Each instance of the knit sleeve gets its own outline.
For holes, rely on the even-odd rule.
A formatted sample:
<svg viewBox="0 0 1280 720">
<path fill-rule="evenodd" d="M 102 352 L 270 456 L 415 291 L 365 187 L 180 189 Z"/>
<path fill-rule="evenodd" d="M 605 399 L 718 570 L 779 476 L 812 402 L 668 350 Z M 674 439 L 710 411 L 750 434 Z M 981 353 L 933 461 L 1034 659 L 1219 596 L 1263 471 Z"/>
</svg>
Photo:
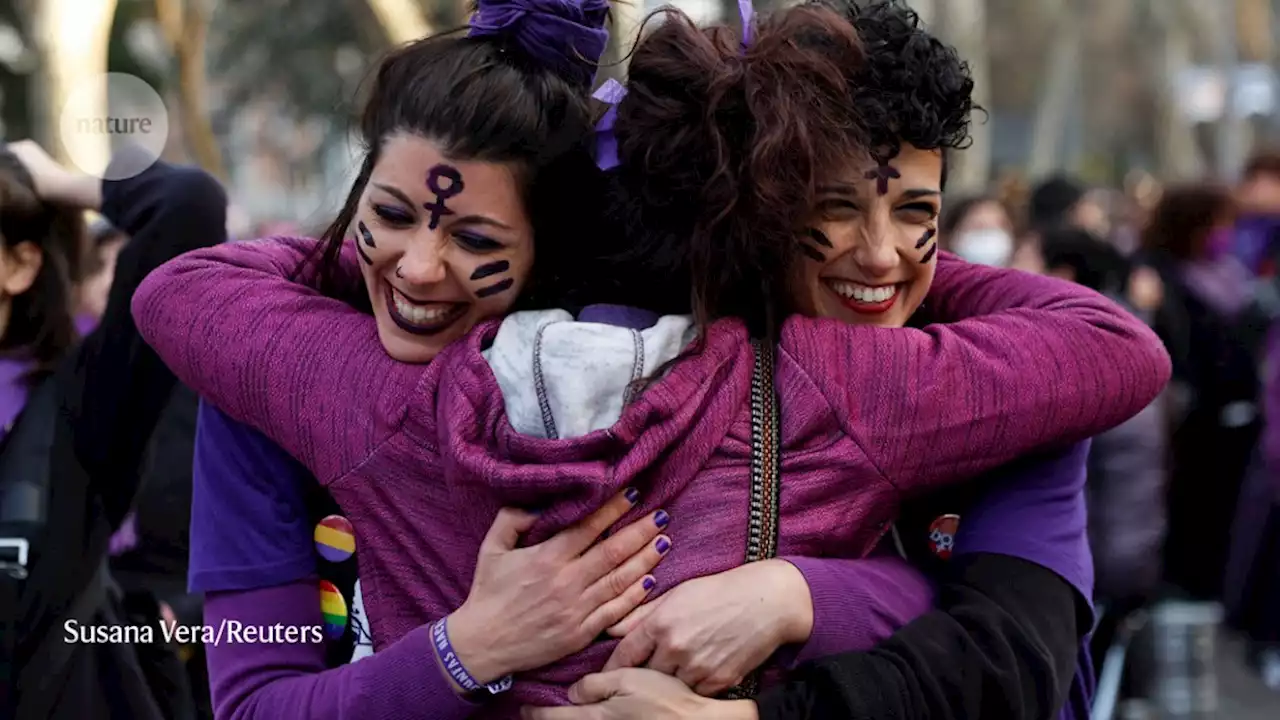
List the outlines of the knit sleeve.
<svg viewBox="0 0 1280 720">
<path fill-rule="evenodd" d="M 784 326 L 782 346 L 811 372 L 811 378 L 840 413 L 847 433 L 858 442 L 883 475 L 905 492 L 923 492 L 944 482 L 975 477 L 1033 451 L 1076 442 L 1116 426 L 1141 411 L 1157 396 L 1170 377 L 1170 358 L 1155 334 L 1136 318 L 1100 294 L 1069 282 L 1019 272 L 971 265 L 944 254 L 926 308 L 931 318 L 952 322 L 926 325 L 923 329 L 858 326 L 833 321 L 794 317 Z"/>
<path fill-rule="evenodd" d="M 142 335 L 183 382 L 232 417 L 258 429 L 309 468 L 322 483 L 334 479 L 359 463 L 396 427 L 405 410 L 405 400 L 420 380 L 423 367 L 395 362 L 382 349 L 374 318 L 311 288 L 314 270 L 304 262 L 316 248 L 314 239 L 276 238 L 251 242 L 233 243 L 190 253 L 162 266 L 142 283 L 133 300 L 133 312 Z"/>
</svg>

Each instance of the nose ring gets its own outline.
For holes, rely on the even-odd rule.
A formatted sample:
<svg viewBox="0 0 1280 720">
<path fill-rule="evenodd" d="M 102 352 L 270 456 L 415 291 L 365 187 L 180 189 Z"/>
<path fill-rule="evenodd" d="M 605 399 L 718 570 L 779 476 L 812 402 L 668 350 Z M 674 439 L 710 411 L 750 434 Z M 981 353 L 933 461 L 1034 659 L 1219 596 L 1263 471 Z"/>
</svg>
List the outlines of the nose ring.
<svg viewBox="0 0 1280 720">
<path fill-rule="evenodd" d="M 403 279 L 404 277 L 402 270 L 400 266 L 397 266 L 395 270 L 395 274 L 397 278 Z"/>
</svg>

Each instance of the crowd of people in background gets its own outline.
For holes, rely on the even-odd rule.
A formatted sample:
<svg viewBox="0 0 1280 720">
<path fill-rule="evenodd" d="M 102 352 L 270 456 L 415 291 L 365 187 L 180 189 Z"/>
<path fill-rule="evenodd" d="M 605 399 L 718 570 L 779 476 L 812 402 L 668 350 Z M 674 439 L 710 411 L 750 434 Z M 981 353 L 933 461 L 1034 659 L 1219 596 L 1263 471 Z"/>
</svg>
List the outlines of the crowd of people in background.
<svg viewBox="0 0 1280 720">
<path fill-rule="evenodd" d="M 1106 650 L 1118 621 L 1167 597 L 1224 603 L 1230 623 L 1249 637 L 1248 659 L 1272 689 L 1280 689 L 1279 555 L 1280 485 L 1277 459 L 1280 339 L 1274 320 L 1280 310 L 1277 262 L 1280 257 L 1280 153 L 1256 153 L 1234 187 L 1210 181 L 1134 184 L 1128 191 L 1094 186 L 1064 175 L 1040 181 L 1025 198 L 986 196 L 950 201 L 943 242 L 971 261 L 1002 264 L 1070 279 L 1117 299 L 1150 324 L 1164 341 L 1173 359 L 1174 379 L 1159 401 L 1126 424 L 1094 439 L 1089 460 L 1090 536 L 1097 575 L 1097 598 L 1111 610 L 1094 636 L 1096 647 Z M 1129 693 L 1139 698 L 1153 698 L 1150 657 L 1131 660 Z"/>
</svg>

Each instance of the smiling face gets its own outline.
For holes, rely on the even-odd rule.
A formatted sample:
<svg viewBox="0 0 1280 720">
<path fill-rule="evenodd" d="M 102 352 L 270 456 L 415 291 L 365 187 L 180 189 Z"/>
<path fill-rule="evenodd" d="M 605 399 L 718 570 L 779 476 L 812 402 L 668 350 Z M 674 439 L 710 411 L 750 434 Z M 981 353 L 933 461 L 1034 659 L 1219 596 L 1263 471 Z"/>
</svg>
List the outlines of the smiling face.
<svg viewBox="0 0 1280 720">
<path fill-rule="evenodd" d="M 534 259 L 533 233 L 513 167 L 504 164 L 453 161 L 443 156 L 434 143 L 413 135 L 397 134 L 386 138 L 363 195 L 352 227 L 380 338 L 388 354 L 401 362 L 425 363 L 482 320 L 507 313 L 528 280 Z"/>
<path fill-rule="evenodd" d="M 806 260 L 799 264 L 792 297 L 798 310 L 807 315 L 831 318 L 853 323 L 902 328 L 924 300 L 935 274 L 937 246 L 937 218 L 941 208 L 942 157 L 940 151 L 925 151 L 904 144 L 896 156 L 857 162 L 839 177 L 819 188 L 818 201 L 809 229 L 801 241 Z"/>
</svg>

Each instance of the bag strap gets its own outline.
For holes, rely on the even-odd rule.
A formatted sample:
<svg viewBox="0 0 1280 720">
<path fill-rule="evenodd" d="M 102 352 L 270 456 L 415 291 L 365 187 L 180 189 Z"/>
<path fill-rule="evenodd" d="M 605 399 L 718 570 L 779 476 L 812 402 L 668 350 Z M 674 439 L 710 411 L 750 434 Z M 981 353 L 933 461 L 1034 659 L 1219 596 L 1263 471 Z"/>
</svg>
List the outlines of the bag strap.
<svg viewBox="0 0 1280 720">
<path fill-rule="evenodd" d="M 46 718 L 52 712 L 61 692 L 72 657 L 81 645 L 64 641 L 63 628 L 67 620 L 73 620 L 82 625 L 91 624 L 98 610 L 104 603 L 111 583 L 104 559 L 56 625 L 51 627 L 33 653 L 29 665 L 21 670 L 25 680 L 34 684 L 24 689 L 19 696 L 18 718 Z"/>
<path fill-rule="evenodd" d="M 749 563 L 776 557 L 778 549 L 780 476 L 780 433 L 777 395 L 774 383 L 774 354 L 771 348 L 766 348 L 758 341 L 753 341 L 754 363 L 751 388 L 751 429 L 752 435 L 749 521 L 745 562 Z M 730 699 L 743 699 L 755 697 L 759 686 L 759 672 L 753 672 L 738 686 L 729 690 L 726 696 Z"/>
</svg>

